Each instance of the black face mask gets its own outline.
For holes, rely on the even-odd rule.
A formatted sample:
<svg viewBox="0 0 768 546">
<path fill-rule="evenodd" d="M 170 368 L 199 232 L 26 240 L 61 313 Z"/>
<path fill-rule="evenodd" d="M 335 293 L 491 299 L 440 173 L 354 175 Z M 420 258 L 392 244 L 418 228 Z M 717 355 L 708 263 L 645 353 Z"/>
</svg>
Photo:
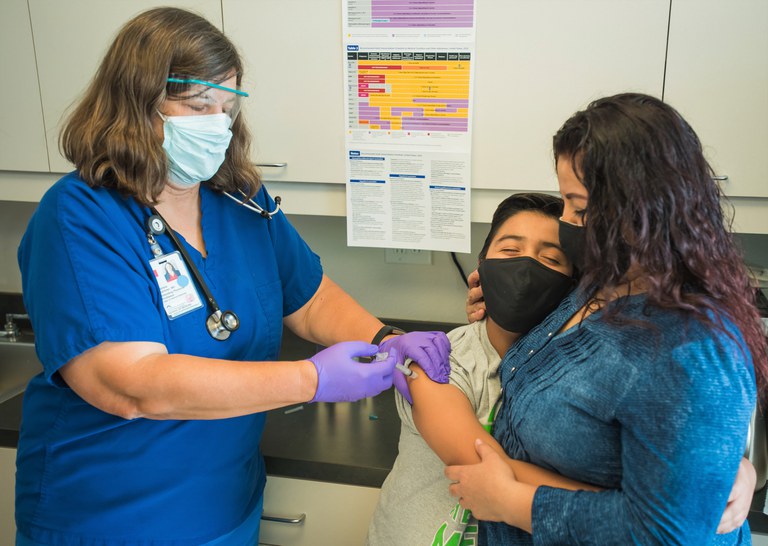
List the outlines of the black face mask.
<svg viewBox="0 0 768 546">
<path fill-rule="evenodd" d="M 576 225 L 564 221 L 560 218 L 559 223 L 559 235 L 560 245 L 564 253 L 568 259 L 575 267 L 581 270 L 583 265 L 586 242 L 585 227 Z"/>
<path fill-rule="evenodd" d="M 572 278 L 547 267 L 531 257 L 487 259 L 481 262 L 478 269 L 488 316 L 504 330 L 517 333 L 525 333 L 542 321 L 546 316 L 554 310 L 571 289 L 574 283 Z"/>
</svg>

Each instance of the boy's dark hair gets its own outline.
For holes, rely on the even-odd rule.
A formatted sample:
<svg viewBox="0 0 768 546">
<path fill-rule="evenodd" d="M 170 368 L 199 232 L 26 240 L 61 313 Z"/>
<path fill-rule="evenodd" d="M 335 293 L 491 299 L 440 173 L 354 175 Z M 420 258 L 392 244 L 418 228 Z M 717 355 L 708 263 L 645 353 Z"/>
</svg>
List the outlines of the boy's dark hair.
<svg viewBox="0 0 768 546">
<path fill-rule="evenodd" d="M 563 207 L 563 201 L 558 197 L 541 193 L 518 193 L 510 196 L 502 201 L 497 207 L 492 219 L 491 226 L 481 251 L 478 256 L 479 260 L 484 260 L 486 256 L 491 243 L 501 226 L 510 218 L 520 212 L 525 211 L 530 211 L 537 212 L 543 215 L 551 217 L 557 220 L 562 215 Z"/>
</svg>

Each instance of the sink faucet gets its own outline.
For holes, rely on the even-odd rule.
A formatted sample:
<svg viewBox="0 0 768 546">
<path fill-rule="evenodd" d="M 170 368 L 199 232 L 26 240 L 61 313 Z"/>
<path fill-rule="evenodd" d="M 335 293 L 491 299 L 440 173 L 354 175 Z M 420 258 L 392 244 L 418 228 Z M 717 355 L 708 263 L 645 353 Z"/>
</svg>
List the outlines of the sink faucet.
<svg viewBox="0 0 768 546">
<path fill-rule="evenodd" d="M 0 332 L 1 336 L 8 338 L 9 341 L 15 341 L 19 333 L 19 329 L 15 321 L 16 320 L 29 320 L 29 314 L 6 313 L 5 320 L 4 331 Z"/>
</svg>

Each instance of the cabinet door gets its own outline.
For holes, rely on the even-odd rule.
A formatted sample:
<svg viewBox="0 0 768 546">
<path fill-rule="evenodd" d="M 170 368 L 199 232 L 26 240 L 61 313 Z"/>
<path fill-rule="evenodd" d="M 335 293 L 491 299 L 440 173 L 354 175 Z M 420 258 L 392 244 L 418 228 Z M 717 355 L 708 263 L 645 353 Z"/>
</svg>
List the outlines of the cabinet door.
<svg viewBox="0 0 768 546">
<path fill-rule="evenodd" d="M 48 161 L 34 49 L 28 8 L 26 0 L 4 0 L 0 4 L 0 65 L 5 78 L 0 88 L 0 170 L 48 172 Z"/>
<path fill-rule="evenodd" d="M 9 448 L 0 448 L 0 545 L 11 545 L 15 543 L 15 537 L 16 531 L 14 515 L 15 497 L 15 463 L 17 450 Z"/>
<path fill-rule="evenodd" d="M 477 188 L 557 190 L 552 153 L 552 137 L 569 116 L 596 98 L 625 91 L 639 91 L 662 97 L 669 0 L 584 0 L 577 2 L 569 0 L 516 0 L 512 2 L 477 0 L 477 52 L 475 69 L 473 146 L 472 155 L 472 186 Z"/>
<path fill-rule="evenodd" d="M 591 0 L 575 3 L 568 0 L 518 0 L 511 2 L 477 0 L 477 41 L 472 182 L 474 188 L 529 188 L 556 189 L 551 157 L 551 137 L 567 117 L 595 97 L 626 90 L 639 90 L 661 96 L 663 76 L 669 0 Z M 248 117 L 256 136 L 256 162 L 288 162 L 284 169 L 266 168 L 266 180 L 344 182 L 344 153 L 341 18 L 338 2 L 330 0 L 223 0 L 225 32 L 240 46 L 247 61 L 252 96 L 248 103 Z"/>
<path fill-rule="evenodd" d="M 73 168 L 58 152 L 58 140 L 62 118 L 67 110 L 85 91 L 110 43 L 121 26 L 138 13 L 155 6 L 170 5 L 187 8 L 204 16 L 215 25 L 221 29 L 221 9 L 220 0 L 112 0 L 108 2 L 101 0 L 69 0 L 65 2 L 46 0 L 28 0 L 35 42 L 44 117 L 49 149 L 51 153 L 50 166 L 52 172 L 67 172 Z"/>
<path fill-rule="evenodd" d="M 337 183 L 345 183 L 343 85 L 342 79 L 341 10 L 339 0 L 222 0 L 225 32 L 240 50 L 245 62 L 245 89 L 251 93 L 243 108 L 254 136 L 254 162 L 262 164 L 286 163 L 286 167 L 264 167 L 264 180 Z"/>
<path fill-rule="evenodd" d="M 287 546 L 358 546 L 365 543 L 369 522 L 379 498 L 380 490 L 376 488 L 353 486 L 331 483 L 269 476 L 264 496 L 264 514 L 293 517 L 304 513 L 305 519 L 300 523 L 281 523 L 262 520 L 259 539 L 260 544 Z"/>
<path fill-rule="evenodd" d="M 765 158 L 768 147 L 768 3 L 764 0 L 672 0 L 665 99 L 689 121 L 703 143 L 707 157 L 718 177 L 728 177 L 721 183 L 725 193 L 731 196 L 768 197 L 768 163 Z"/>
</svg>

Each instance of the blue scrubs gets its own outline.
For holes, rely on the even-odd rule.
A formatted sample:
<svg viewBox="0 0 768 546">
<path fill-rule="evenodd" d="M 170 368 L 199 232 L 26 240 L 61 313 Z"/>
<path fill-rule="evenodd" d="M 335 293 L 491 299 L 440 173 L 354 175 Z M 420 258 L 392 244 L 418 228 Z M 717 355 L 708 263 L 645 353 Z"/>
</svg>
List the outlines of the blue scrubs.
<svg viewBox="0 0 768 546">
<path fill-rule="evenodd" d="M 199 544 L 219 538 L 236 528 L 258 507 L 266 480 L 259 444 L 265 417 L 263 413 L 221 420 L 127 420 L 103 412 L 86 403 L 62 382 L 57 370 L 74 357 L 103 342 L 146 341 L 165 344 L 169 352 L 232 360 L 277 360 L 284 317 L 301 308 L 318 289 L 323 274 L 320 262 L 281 213 L 269 221 L 205 186 L 200 187 L 203 235 L 208 253 L 206 258 L 179 236 L 223 310 L 232 309 L 240 316 L 241 326 L 227 341 L 215 341 L 206 330 L 207 305 L 170 321 L 164 310 L 146 232 L 147 208 L 111 189 L 90 188 L 73 173 L 64 177 L 47 192 L 31 220 L 18 251 L 25 303 L 36 333 L 36 349 L 45 371 L 31 381 L 25 394 L 17 464 L 16 518 L 19 531 L 34 541 L 49 544 Z M 263 186 L 255 201 L 270 211 L 274 203 Z M 156 237 L 165 254 L 176 251 L 167 234 Z"/>
</svg>

